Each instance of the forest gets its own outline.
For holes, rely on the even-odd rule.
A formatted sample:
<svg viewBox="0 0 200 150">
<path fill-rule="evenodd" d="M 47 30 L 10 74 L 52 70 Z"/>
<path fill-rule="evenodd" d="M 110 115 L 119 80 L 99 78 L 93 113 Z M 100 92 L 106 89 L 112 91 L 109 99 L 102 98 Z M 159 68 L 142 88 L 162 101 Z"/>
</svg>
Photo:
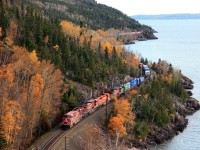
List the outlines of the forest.
<svg viewBox="0 0 200 150">
<path fill-rule="evenodd" d="M 78 95 L 75 87 L 69 88 L 69 85 L 66 86 L 66 80 L 70 80 L 85 84 L 93 88 L 96 82 L 105 82 L 109 80 L 109 74 L 133 74 L 137 73 L 134 67 L 137 66 L 138 58 L 133 54 L 120 47 L 116 46 L 121 42 L 112 38 L 109 32 L 102 30 L 95 31 L 80 25 L 75 25 L 68 21 L 59 22 L 56 18 L 48 19 L 30 3 L 25 4 L 20 1 L 7 0 L 0 3 L 0 75 L 1 88 L 0 97 L 1 97 L 0 104 L 1 108 L 0 115 L 0 130 L 1 147 L 5 147 L 23 149 L 42 134 L 50 129 L 59 122 L 62 115 L 63 103 L 67 103 L 63 105 L 69 107 L 71 102 L 73 106 L 79 103 Z M 64 108 L 65 111 L 69 108 Z M 72 30 L 75 32 L 70 32 Z"/>
</svg>

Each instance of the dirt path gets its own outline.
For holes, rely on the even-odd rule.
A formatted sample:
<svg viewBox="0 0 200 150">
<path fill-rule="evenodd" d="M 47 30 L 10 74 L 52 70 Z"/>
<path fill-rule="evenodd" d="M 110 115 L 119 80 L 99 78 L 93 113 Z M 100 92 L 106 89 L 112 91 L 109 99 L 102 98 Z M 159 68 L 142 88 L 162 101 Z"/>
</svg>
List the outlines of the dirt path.
<svg viewBox="0 0 200 150">
<path fill-rule="evenodd" d="M 80 143 L 79 145 L 79 140 L 81 137 L 81 136 L 85 130 L 90 130 L 86 127 L 89 125 L 98 124 L 104 125 L 106 116 L 106 108 L 105 106 L 101 108 L 100 108 L 95 112 L 86 118 L 84 119 L 72 128 L 61 138 L 55 143 L 56 144 L 49 149 L 52 150 L 65 150 L 65 144 L 66 146 L 66 150 L 80 150 L 82 149 Z M 50 132 L 44 135 L 33 144 L 33 145 L 28 149 L 31 150 L 38 147 L 39 150 L 54 134 L 60 130 L 59 127 L 57 127 Z M 111 110 L 112 104 L 109 104 L 108 107 L 109 112 Z M 65 143 L 66 140 L 66 145 Z"/>
</svg>

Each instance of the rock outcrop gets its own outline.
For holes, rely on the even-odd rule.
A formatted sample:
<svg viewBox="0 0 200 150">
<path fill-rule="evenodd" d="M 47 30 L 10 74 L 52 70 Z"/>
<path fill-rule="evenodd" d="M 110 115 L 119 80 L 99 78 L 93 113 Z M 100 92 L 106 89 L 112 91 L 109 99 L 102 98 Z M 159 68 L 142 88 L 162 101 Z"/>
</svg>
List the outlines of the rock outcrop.
<svg viewBox="0 0 200 150">
<path fill-rule="evenodd" d="M 149 146 L 152 146 L 157 144 L 161 144 L 171 139 L 175 136 L 179 134 L 181 132 L 186 128 L 188 124 L 188 120 L 186 117 L 186 115 L 191 115 L 195 112 L 200 109 L 200 102 L 193 98 L 189 98 L 188 100 L 183 103 L 181 102 L 179 98 L 175 97 L 172 97 L 172 99 L 175 105 L 176 111 L 177 113 L 173 116 L 171 118 L 171 123 L 161 128 L 154 126 L 151 132 L 148 136 L 145 142 L 139 140 L 134 143 L 134 147 L 136 147 L 142 149 L 148 149 Z"/>
<path fill-rule="evenodd" d="M 192 81 L 192 80 L 185 76 L 183 76 L 182 79 L 183 87 L 188 90 L 190 90 L 194 88 L 193 84 L 195 83 Z"/>
</svg>

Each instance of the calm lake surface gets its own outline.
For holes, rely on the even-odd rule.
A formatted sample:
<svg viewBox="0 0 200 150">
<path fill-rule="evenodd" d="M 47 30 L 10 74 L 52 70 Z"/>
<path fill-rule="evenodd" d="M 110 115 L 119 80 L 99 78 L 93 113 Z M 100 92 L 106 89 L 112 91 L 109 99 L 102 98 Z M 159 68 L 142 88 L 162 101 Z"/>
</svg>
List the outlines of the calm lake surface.
<svg viewBox="0 0 200 150">
<path fill-rule="evenodd" d="M 159 39 L 157 40 L 152 40 L 141 42 L 137 42 L 134 44 L 126 46 L 129 50 L 142 55 L 146 59 L 157 62 L 159 58 L 160 58 L 169 62 L 176 68 L 182 70 L 182 73 L 194 81 L 193 97 L 200 100 L 200 20 L 190 19 L 192 20 L 139 20 L 140 23 L 145 24 L 150 26 L 157 31 L 159 32 L 155 34 Z M 170 141 L 156 147 L 152 150 L 200 150 L 200 111 L 197 111 L 194 115 L 188 116 L 189 122 L 188 127 L 181 133 Z"/>
</svg>

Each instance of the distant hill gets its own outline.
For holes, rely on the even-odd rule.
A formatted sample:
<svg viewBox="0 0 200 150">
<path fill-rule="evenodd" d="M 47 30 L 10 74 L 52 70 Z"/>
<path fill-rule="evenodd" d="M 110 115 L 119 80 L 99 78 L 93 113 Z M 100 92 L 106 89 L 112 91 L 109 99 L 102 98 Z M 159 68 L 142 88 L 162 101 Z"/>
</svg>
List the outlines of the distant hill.
<svg viewBox="0 0 200 150">
<path fill-rule="evenodd" d="M 44 15 L 49 17 L 52 18 L 56 18 L 60 20 L 68 20 L 78 25 L 81 23 L 81 24 L 86 25 L 92 29 L 106 29 L 106 30 L 110 28 L 120 29 L 124 30 L 125 29 L 129 29 L 132 31 L 139 31 L 144 30 L 153 31 L 150 27 L 143 25 L 142 25 L 137 21 L 124 14 L 118 10 L 107 6 L 102 4 L 98 4 L 95 0 L 20 0 L 25 3 L 30 2 L 33 4 L 42 11 Z"/>
<path fill-rule="evenodd" d="M 143 20 L 159 19 L 200 19 L 200 14 L 165 14 L 161 15 L 139 15 L 131 16 L 131 18 L 138 20 L 142 19 Z"/>
</svg>

